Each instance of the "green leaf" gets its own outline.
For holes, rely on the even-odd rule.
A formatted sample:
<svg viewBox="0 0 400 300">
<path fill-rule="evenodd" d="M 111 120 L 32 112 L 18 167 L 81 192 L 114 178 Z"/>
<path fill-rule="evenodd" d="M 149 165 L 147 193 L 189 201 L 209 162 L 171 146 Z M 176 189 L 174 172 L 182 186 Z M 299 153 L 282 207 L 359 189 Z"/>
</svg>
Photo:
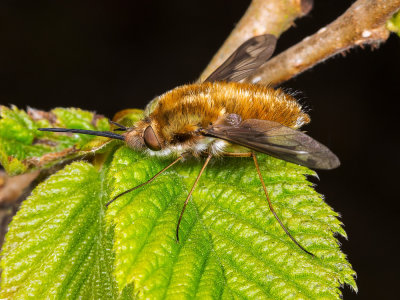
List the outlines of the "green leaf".
<svg viewBox="0 0 400 300">
<path fill-rule="evenodd" d="M 114 116 L 113 121 L 124 125 L 130 127 L 128 126 L 133 126 L 135 123 L 143 118 L 143 110 L 135 109 L 127 109 L 120 111 Z"/>
<path fill-rule="evenodd" d="M 18 109 L 14 106 L 10 108 L 0 105 L 0 163 L 10 175 L 14 175 L 40 168 L 48 167 L 62 160 L 78 155 L 84 154 L 84 151 L 90 151 L 94 152 L 104 146 L 110 140 L 103 138 L 94 138 L 93 136 L 73 134 L 56 134 L 36 130 L 41 127 L 59 127 L 74 128 L 96 130 L 110 130 L 109 124 L 107 119 L 94 113 L 73 108 L 57 108 L 49 112 L 32 109 L 28 109 L 28 113 Z"/>
<path fill-rule="evenodd" d="M 387 28 L 391 31 L 397 33 L 400 37 L 400 11 L 398 12 L 392 16 L 392 17 L 387 23 Z"/>
<path fill-rule="evenodd" d="M 201 162 L 194 160 L 187 161 L 163 174 L 153 182 L 120 198 L 109 207 L 107 217 L 110 224 L 115 224 L 115 276 L 120 289 L 132 283 L 136 294 L 141 298 L 159 299 L 170 298 L 263 298 L 280 299 L 285 298 L 302 299 L 315 298 L 340 299 L 339 287 L 345 283 L 355 289 L 354 272 L 339 248 L 335 233 L 346 236 L 335 213 L 312 188 L 304 175 L 312 175 L 313 171 L 264 155 L 258 155 L 263 175 L 276 211 L 295 238 L 317 257 L 312 257 L 299 249 L 283 231 L 269 210 L 262 188 L 251 159 L 226 158 L 214 160 L 203 174 L 184 215 L 180 230 L 180 243 L 176 243 L 175 228 L 184 200 L 201 167 Z M 105 181 L 112 189 L 111 197 L 147 180 L 172 160 L 150 158 L 124 147 L 115 154 Z"/>
<path fill-rule="evenodd" d="M 101 175 L 90 164 L 82 162 L 76 162 L 49 178 L 35 189 L 32 194 L 23 204 L 20 210 L 11 223 L 3 250 L 1 264 L 3 270 L 2 274 L 0 298 L 5 299 L 107 299 L 112 299 L 118 294 L 115 281 L 112 276 L 113 264 L 112 242 L 113 238 L 113 227 L 105 225 L 104 216 L 104 204 L 107 199 L 101 183 Z"/>
<path fill-rule="evenodd" d="M 317 256 L 313 258 L 298 248 L 283 231 L 269 210 L 256 170 L 250 158 L 214 158 L 202 176 L 184 215 L 180 230 L 180 243 L 176 242 L 175 229 L 183 203 L 205 159 L 188 159 L 174 166 L 151 183 L 121 197 L 105 210 L 104 203 L 126 190 L 147 180 L 171 162 L 172 158 L 151 157 L 123 146 L 109 152 L 99 171 L 86 162 L 73 163 L 37 187 L 30 198 L 25 202 L 10 226 L 3 252 L 2 265 L 3 271 L 0 297 L 24 299 L 28 297 L 117 299 L 142 298 L 156 299 L 205 298 L 217 299 L 238 298 L 283 299 L 340 299 L 340 286 L 347 284 L 356 290 L 355 274 L 339 247 L 334 234 L 346 235 L 336 214 L 312 187 L 305 177 L 315 174 L 308 169 L 264 155 L 258 155 L 261 170 L 276 212 L 294 237 L 308 250 Z"/>
</svg>

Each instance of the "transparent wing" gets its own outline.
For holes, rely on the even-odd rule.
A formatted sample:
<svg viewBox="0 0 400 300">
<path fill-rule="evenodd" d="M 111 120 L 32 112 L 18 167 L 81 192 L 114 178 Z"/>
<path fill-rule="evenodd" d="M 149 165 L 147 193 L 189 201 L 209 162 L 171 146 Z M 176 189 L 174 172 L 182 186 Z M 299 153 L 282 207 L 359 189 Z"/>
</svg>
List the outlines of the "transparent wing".
<svg viewBox="0 0 400 300">
<path fill-rule="evenodd" d="M 230 142 L 236 144 L 294 163 L 315 169 L 333 169 L 340 165 L 339 159 L 325 146 L 304 133 L 282 125 L 276 122 L 254 119 L 250 119 L 242 122 L 238 125 L 234 126 L 225 124 L 217 125 L 203 131 L 205 135 L 219 138 Z"/>
<path fill-rule="evenodd" d="M 207 78 L 204 82 L 225 81 L 239 81 L 249 76 L 270 58 L 275 49 L 277 40 L 275 36 L 268 34 L 265 35 L 257 36 L 250 39 L 243 43 L 230 57 Z"/>
</svg>

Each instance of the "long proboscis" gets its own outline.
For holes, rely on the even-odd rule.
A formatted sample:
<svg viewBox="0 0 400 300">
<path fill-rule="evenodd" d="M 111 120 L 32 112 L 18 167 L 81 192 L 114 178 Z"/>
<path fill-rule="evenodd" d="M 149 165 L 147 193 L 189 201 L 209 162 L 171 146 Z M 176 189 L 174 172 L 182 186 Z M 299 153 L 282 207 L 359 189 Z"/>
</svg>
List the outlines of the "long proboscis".
<svg viewBox="0 0 400 300">
<path fill-rule="evenodd" d="M 125 137 L 122 135 L 107 131 L 97 131 L 89 130 L 75 129 L 55 128 L 39 128 L 38 130 L 42 131 L 57 132 L 64 132 L 75 133 L 91 135 L 112 138 L 114 139 L 125 140 Z"/>
</svg>

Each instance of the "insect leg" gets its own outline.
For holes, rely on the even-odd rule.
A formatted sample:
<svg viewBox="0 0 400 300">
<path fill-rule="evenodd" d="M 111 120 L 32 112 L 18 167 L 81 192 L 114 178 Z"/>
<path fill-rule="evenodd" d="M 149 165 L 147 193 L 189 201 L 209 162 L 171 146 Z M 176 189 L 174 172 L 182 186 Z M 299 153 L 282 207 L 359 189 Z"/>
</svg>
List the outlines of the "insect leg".
<svg viewBox="0 0 400 300">
<path fill-rule="evenodd" d="M 171 163 L 156 174 L 151 178 L 145 182 L 136 186 L 121 193 L 108 202 L 106 203 L 106 207 L 107 207 L 113 202 L 120 197 L 126 194 L 143 186 L 147 184 L 152 182 L 155 179 L 161 174 L 165 171 L 171 167 L 179 161 L 184 158 L 184 154 L 183 154 L 180 156 L 175 160 Z"/>
<path fill-rule="evenodd" d="M 296 245 L 302 250 L 308 254 L 312 256 L 314 256 L 315 255 L 305 249 L 290 233 L 279 218 L 275 211 L 273 207 L 266 188 L 262 175 L 260 171 L 258 161 L 255 154 L 253 152 L 252 155 L 254 162 L 258 175 L 263 187 L 268 203 L 270 209 L 276 219 L 282 228 L 285 232 Z"/>
<path fill-rule="evenodd" d="M 178 243 L 179 241 L 179 229 L 183 214 L 191 196 L 201 176 L 209 162 L 212 156 L 213 155 L 209 154 L 206 159 L 204 164 L 199 173 L 188 195 L 185 201 L 177 224 L 176 231 L 176 237 Z"/>
<path fill-rule="evenodd" d="M 244 153 L 237 153 L 225 152 L 221 154 L 223 155 L 221 156 L 228 157 L 252 157 L 253 153 L 252 152 Z"/>
</svg>

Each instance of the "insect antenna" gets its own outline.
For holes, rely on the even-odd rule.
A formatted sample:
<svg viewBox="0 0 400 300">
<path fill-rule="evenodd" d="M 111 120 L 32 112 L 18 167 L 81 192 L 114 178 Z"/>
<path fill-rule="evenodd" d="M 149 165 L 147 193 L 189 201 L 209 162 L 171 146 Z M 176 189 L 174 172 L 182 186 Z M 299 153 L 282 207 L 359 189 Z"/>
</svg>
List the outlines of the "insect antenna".
<svg viewBox="0 0 400 300">
<path fill-rule="evenodd" d="M 279 218 L 274 209 L 270 200 L 264 181 L 262 175 L 260 171 L 258 162 L 255 154 L 253 152 L 252 155 L 254 162 L 258 175 L 263 187 L 268 203 L 270 209 L 276 219 L 284 231 L 297 246 L 306 253 L 314 257 L 315 255 L 305 249 L 290 233 Z"/>
<path fill-rule="evenodd" d="M 107 131 L 98 131 L 86 130 L 76 129 L 56 128 L 38 128 L 39 131 L 58 132 L 64 132 L 77 133 L 91 135 L 107 137 L 115 139 L 124 140 L 126 138 L 122 135 Z"/>
<path fill-rule="evenodd" d="M 207 158 L 194 183 L 185 201 L 177 224 L 176 231 L 176 237 L 178 243 L 179 241 L 179 231 L 180 225 L 185 209 L 194 190 L 201 176 L 209 162 L 212 156 L 210 153 L 207 157 Z"/>
<path fill-rule="evenodd" d="M 121 193 L 108 202 L 106 203 L 106 207 L 107 207 L 116 200 L 120 197 L 126 194 L 143 186 L 147 184 L 152 182 L 154 180 L 165 171 L 171 167 L 183 158 L 184 158 L 184 156 L 183 154 L 180 156 L 167 166 L 157 173 L 151 178 L 145 182 L 127 190 Z"/>
</svg>

